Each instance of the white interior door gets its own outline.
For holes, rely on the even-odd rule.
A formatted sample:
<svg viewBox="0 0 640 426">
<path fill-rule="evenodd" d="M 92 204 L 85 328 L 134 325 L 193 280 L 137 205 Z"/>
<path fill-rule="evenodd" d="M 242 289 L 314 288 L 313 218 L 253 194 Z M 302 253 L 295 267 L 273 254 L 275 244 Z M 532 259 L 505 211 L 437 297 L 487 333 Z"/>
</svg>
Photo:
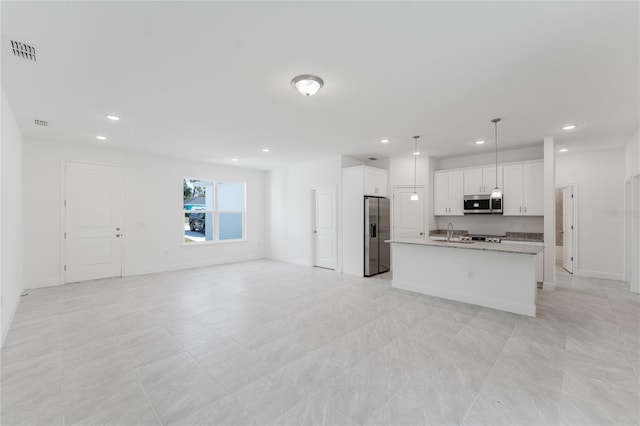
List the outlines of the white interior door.
<svg viewBox="0 0 640 426">
<path fill-rule="evenodd" d="M 122 180 L 122 168 L 114 166 L 85 163 L 67 162 L 65 168 L 65 282 L 72 282 L 109 277 L 118 277 L 122 275 Z"/>
<path fill-rule="evenodd" d="M 425 208 L 426 202 L 425 187 L 415 187 L 419 197 L 419 201 L 412 201 L 410 198 L 413 192 L 413 187 L 394 187 L 393 194 L 393 238 L 425 238 Z"/>
<path fill-rule="evenodd" d="M 568 187 L 563 189 L 563 268 L 573 274 L 573 261 L 574 257 L 573 250 L 573 239 L 574 225 L 573 221 L 574 213 L 574 208 L 573 187 Z"/>
<path fill-rule="evenodd" d="M 334 189 L 317 189 L 315 192 L 315 215 L 314 238 L 315 266 L 332 269 L 336 269 L 336 195 Z"/>
</svg>

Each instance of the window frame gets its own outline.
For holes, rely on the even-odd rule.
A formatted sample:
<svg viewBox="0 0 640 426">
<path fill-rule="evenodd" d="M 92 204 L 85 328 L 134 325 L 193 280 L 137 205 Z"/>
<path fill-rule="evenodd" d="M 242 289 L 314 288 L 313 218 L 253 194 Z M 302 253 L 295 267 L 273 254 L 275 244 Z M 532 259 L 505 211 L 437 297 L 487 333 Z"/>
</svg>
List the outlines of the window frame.
<svg viewBox="0 0 640 426">
<path fill-rule="evenodd" d="M 204 241 L 195 241 L 187 242 L 185 236 L 185 229 L 182 230 L 182 246 L 195 246 L 211 244 L 223 244 L 247 241 L 247 223 L 246 219 L 247 213 L 247 181 L 225 180 L 218 180 L 207 178 L 199 178 L 187 176 L 182 178 L 184 184 L 185 180 L 194 181 L 212 182 L 212 210 L 204 209 L 188 210 L 184 208 L 184 192 L 183 195 L 183 206 L 182 210 L 183 224 L 185 215 L 196 212 L 206 214 L 210 212 L 212 216 L 213 234 L 211 240 L 206 240 L 206 233 Z M 243 191 L 243 202 L 242 204 L 243 210 L 219 210 L 218 193 L 219 195 L 218 185 L 221 184 L 241 184 Z M 241 213 L 242 222 L 242 238 L 224 239 L 220 240 L 220 213 Z"/>
</svg>

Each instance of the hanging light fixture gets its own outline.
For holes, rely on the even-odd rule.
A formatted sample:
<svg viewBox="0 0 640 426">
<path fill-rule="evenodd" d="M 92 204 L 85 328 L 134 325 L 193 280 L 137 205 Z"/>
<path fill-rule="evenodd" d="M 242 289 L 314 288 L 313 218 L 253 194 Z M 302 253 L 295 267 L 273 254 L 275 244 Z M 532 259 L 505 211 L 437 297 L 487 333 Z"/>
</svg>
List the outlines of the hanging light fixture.
<svg viewBox="0 0 640 426">
<path fill-rule="evenodd" d="M 416 191 L 416 167 L 418 152 L 417 147 L 417 143 L 419 136 L 415 136 L 413 137 L 414 141 L 414 149 L 413 153 L 414 163 L 414 185 L 413 192 L 411 195 L 410 200 L 413 201 L 418 201 L 419 199 L 418 195 Z"/>
<path fill-rule="evenodd" d="M 291 82 L 292 86 L 296 88 L 300 93 L 306 96 L 311 96 L 317 93 L 319 89 L 323 86 L 324 82 L 320 77 L 313 75 L 300 75 L 293 78 Z"/>
<path fill-rule="evenodd" d="M 498 122 L 500 122 L 502 118 L 495 118 L 490 121 L 494 123 L 495 133 L 495 146 L 496 168 L 496 172 L 495 176 L 496 180 L 496 184 L 495 188 L 491 192 L 490 198 L 502 198 L 502 192 L 498 186 L 498 145 L 497 128 Z"/>
</svg>

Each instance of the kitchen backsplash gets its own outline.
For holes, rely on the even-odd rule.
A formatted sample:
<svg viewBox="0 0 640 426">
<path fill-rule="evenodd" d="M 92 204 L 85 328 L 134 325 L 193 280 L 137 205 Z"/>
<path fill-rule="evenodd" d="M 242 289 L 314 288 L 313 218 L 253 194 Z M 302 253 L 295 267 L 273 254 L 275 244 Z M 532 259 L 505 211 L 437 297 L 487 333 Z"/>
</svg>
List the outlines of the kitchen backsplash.
<svg viewBox="0 0 640 426">
<path fill-rule="evenodd" d="M 459 230 L 467 230 L 472 234 L 500 235 L 504 235 L 508 232 L 516 232 L 539 233 L 544 232 L 543 217 L 522 217 L 495 215 L 481 215 L 477 214 L 475 215 L 436 217 L 435 220 L 437 229 L 447 229 L 448 222 L 452 223 L 454 229 Z"/>
</svg>

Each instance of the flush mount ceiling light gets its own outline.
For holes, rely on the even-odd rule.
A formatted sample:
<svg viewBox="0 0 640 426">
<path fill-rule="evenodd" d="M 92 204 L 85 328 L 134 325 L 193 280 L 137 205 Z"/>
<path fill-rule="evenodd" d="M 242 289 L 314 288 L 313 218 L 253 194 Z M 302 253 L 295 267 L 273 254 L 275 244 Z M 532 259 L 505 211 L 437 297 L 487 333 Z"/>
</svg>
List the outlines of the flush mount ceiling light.
<svg viewBox="0 0 640 426">
<path fill-rule="evenodd" d="M 236 162 L 239 160 L 236 158 L 232 158 L 231 161 Z"/>
<path fill-rule="evenodd" d="M 569 150 L 566 148 L 562 148 L 564 149 L 560 149 L 559 152 L 566 152 Z"/>
<path fill-rule="evenodd" d="M 107 140 L 107 137 L 103 136 L 99 136 L 101 135 L 97 136 L 96 135 L 96 139 L 103 141 Z"/>
<path fill-rule="evenodd" d="M 105 117 L 110 120 L 115 121 L 121 120 L 120 119 L 120 117 L 113 115 L 106 115 Z"/>
<path fill-rule="evenodd" d="M 498 147 L 497 126 L 498 122 L 502 120 L 499 118 L 495 118 L 490 121 L 494 123 L 495 133 L 495 146 L 496 168 L 496 184 L 495 188 L 491 192 L 490 198 L 502 198 L 502 193 L 498 186 Z"/>
<path fill-rule="evenodd" d="M 571 125 L 567 125 L 563 127 L 562 126 L 562 130 L 572 130 L 576 128 L 577 126 L 573 124 L 569 124 Z"/>
<path fill-rule="evenodd" d="M 317 93 L 319 89 L 323 86 L 324 82 L 320 77 L 313 75 L 306 74 L 294 77 L 291 82 L 292 86 L 296 88 L 300 93 L 306 96 L 311 96 Z"/>
<path fill-rule="evenodd" d="M 384 144 L 388 143 L 391 141 L 388 139 L 382 139 L 380 142 Z"/>
<path fill-rule="evenodd" d="M 264 148 L 263 147 L 262 152 L 267 153 L 271 150 L 267 148 Z"/>
<path fill-rule="evenodd" d="M 419 136 L 415 136 L 413 137 L 414 141 L 414 150 L 413 154 L 414 160 L 414 190 L 410 197 L 411 202 L 412 201 L 418 201 L 419 199 L 416 189 L 416 170 L 417 156 L 419 153 L 417 150 L 417 143 Z"/>
<path fill-rule="evenodd" d="M 480 145 L 485 143 L 485 141 L 483 140 L 479 140 L 475 142 L 475 144 Z"/>
</svg>

